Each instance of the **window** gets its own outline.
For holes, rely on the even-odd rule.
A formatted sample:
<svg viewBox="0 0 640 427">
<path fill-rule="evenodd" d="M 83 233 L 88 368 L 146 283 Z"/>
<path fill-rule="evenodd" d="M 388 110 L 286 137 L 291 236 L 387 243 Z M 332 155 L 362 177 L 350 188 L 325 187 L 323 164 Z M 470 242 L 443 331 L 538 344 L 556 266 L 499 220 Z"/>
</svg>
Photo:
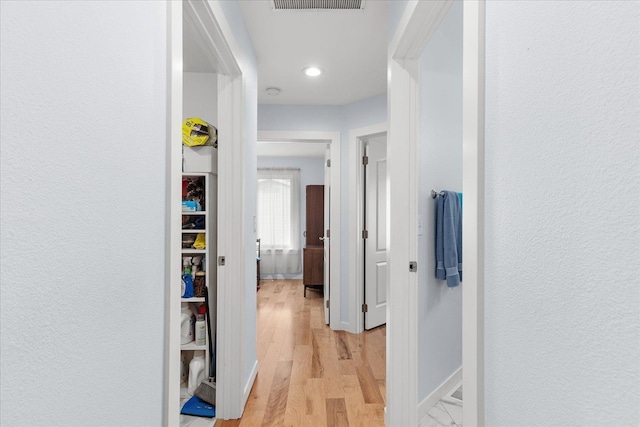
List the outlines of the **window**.
<svg viewBox="0 0 640 427">
<path fill-rule="evenodd" d="M 286 274 L 297 273 L 301 271 L 299 222 L 300 222 L 300 196 L 299 169 L 258 169 L 257 200 L 257 235 L 261 240 L 261 274 Z"/>
</svg>

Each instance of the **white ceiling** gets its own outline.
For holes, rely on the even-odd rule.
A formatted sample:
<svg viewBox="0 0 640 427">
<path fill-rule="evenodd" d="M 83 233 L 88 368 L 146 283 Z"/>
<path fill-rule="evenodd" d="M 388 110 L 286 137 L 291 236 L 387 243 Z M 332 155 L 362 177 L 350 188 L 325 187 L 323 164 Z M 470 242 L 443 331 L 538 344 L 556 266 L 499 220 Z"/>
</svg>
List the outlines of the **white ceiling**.
<svg viewBox="0 0 640 427">
<path fill-rule="evenodd" d="M 387 1 L 366 0 L 363 10 L 272 10 L 269 0 L 241 0 L 240 4 L 252 41 L 258 64 L 258 103 L 265 104 L 343 105 L 386 92 L 387 18 Z M 306 77 L 300 70 L 311 65 L 319 66 L 324 72 L 320 77 L 312 78 Z M 267 95 L 265 90 L 269 87 L 281 88 L 281 94 L 276 97 Z"/>
<path fill-rule="evenodd" d="M 252 41 L 258 64 L 258 103 L 263 104 L 342 105 L 386 92 L 387 6 L 387 2 L 378 0 L 366 0 L 363 10 L 293 11 L 272 10 L 269 0 L 239 0 Z M 184 70 L 191 72 L 215 72 L 217 64 L 213 64 L 204 52 L 202 36 L 195 30 L 185 23 L 183 37 Z M 325 158 L 325 143 L 260 141 L 257 147 L 258 156 L 282 156 Z M 308 65 L 317 65 L 324 70 L 323 76 L 313 79 L 306 77 L 301 70 Z M 278 98 L 266 95 L 266 87 L 280 87 L 281 92 Z"/>
</svg>

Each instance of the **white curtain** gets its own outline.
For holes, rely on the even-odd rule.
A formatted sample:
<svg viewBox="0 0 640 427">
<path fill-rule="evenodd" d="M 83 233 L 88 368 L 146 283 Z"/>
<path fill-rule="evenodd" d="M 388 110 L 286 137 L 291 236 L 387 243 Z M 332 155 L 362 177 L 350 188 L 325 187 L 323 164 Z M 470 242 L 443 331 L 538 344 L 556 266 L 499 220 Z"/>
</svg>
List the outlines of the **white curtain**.
<svg viewBox="0 0 640 427">
<path fill-rule="evenodd" d="M 261 257 L 260 266 L 261 274 L 276 278 L 301 272 L 300 237 L 300 173 L 299 169 L 258 169 L 257 202 L 257 235 L 261 240 Z"/>
</svg>

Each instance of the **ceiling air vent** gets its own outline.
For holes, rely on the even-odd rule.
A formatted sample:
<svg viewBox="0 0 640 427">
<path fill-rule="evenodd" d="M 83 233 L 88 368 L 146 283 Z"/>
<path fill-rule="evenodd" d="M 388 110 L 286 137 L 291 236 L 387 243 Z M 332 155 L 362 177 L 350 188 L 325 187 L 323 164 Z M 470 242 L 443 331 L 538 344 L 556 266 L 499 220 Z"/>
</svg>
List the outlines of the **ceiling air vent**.
<svg viewBox="0 0 640 427">
<path fill-rule="evenodd" d="M 356 10 L 363 9 L 364 7 L 365 0 L 270 0 L 271 5 L 274 10 Z"/>
</svg>

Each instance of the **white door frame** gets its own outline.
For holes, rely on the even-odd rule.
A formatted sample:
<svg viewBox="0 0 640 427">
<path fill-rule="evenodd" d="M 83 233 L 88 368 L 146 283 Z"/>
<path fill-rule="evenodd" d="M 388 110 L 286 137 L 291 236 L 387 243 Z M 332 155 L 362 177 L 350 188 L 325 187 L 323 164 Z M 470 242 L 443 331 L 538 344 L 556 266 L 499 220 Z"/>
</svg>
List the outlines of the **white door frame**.
<svg viewBox="0 0 640 427">
<path fill-rule="evenodd" d="M 364 331 L 364 319 L 361 307 L 364 301 L 364 255 L 362 233 L 364 227 L 363 220 L 364 207 L 360 196 L 365 190 L 363 186 L 363 172 L 361 166 L 361 159 L 364 154 L 362 150 L 362 139 L 375 136 L 387 132 L 387 123 L 382 123 L 351 130 L 349 134 L 349 194 L 355 195 L 349 200 L 349 228 L 352 232 L 349 238 L 349 259 L 354 260 L 349 269 L 349 299 L 352 303 L 350 313 L 348 331 L 352 333 L 360 333 Z"/>
<path fill-rule="evenodd" d="M 451 5 L 452 0 L 435 0 L 430 2 L 414 1 L 408 3 L 389 48 L 388 69 L 389 78 L 388 97 L 389 130 L 388 137 L 389 190 L 388 217 L 389 242 L 387 350 L 387 390 L 386 425 L 416 426 L 418 422 L 418 292 L 417 273 L 409 273 L 409 261 L 417 261 L 417 199 L 418 59 Z M 464 397 L 463 410 L 464 424 L 468 426 L 484 426 L 483 332 L 484 328 L 484 255 L 484 18 L 485 2 L 481 0 L 463 2 L 463 191 L 465 199 L 465 211 L 463 217 L 463 253 L 465 276 L 463 287 L 463 355 L 462 360 Z"/>
<path fill-rule="evenodd" d="M 182 30 L 184 17 L 197 28 L 202 37 L 203 51 L 218 73 L 218 122 L 219 140 L 224 142 L 218 148 L 218 255 L 226 256 L 226 266 L 217 268 L 217 387 L 216 402 L 217 418 L 228 419 L 241 417 L 248 394 L 243 376 L 244 356 L 242 326 L 245 318 L 244 303 L 245 286 L 237 286 L 245 280 L 244 240 L 237 238 L 245 235 L 242 216 L 236 213 L 244 211 L 245 156 L 246 145 L 244 105 L 245 92 L 242 67 L 236 59 L 240 53 L 218 3 L 193 0 L 167 2 L 168 26 L 168 109 L 167 140 L 168 162 L 167 243 L 166 292 L 165 403 L 165 425 L 179 425 L 180 353 L 180 293 L 181 203 L 182 141 L 181 132 L 183 99 L 182 82 L 183 77 Z"/>
<path fill-rule="evenodd" d="M 334 330 L 339 330 L 343 329 L 340 319 L 340 287 L 340 234 L 341 223 L 340 216 L 340 199 L 341 195 L 340 186 L 340 131 L 262 131 L 258 130 L 258 141 L 325 142 L 330 144 L 330 157 L 331 161 L 330 172 L 331 192 L 330 196 L 331 204 L 330 221 L 331 227 L 329 243 L 330 249 L 330 293 L 331 301 L 329 310 L 330 328 Z"/>
<path fill-rule="evenodd" d="M 327 305 L 331 295 L 330 283 L 331 285 L 330 274 L 330 261 L 331 247 L 330 230 L 328 236 L 327 232 L 331 227 L 330 221 L 331 213 L 331 171 L 330 167 L 331 163 L 331 144 L 325 144 L 324 171 L 324 196 L 323 201 L 324 205 L 323 216 L 323 238 L 322 242 L 324 251 L 323 254 L 324 265 L 323 272 L 323 282 L 324 302 L 325 306 L 324 310 L 325 324 L 330 325 L 330 309 Z M 327 236 L 330 239 L 327 241 Z"/>
</svg>

